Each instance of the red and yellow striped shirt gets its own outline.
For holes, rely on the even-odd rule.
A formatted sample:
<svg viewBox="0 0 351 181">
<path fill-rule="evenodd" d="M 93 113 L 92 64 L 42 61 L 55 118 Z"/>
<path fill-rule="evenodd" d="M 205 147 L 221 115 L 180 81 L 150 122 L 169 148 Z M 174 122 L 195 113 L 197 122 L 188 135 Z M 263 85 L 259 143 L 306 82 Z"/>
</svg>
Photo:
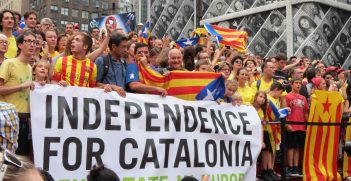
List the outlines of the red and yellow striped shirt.
<svg viewBox="0 0 351 181">
<path fill-rule="evenodd" d="M 65 56 L 58 59 L 55 65 L 54 71 L 53 80 L 58 82 L 62 80 L 66 81 L 67 85 L 73 86 L 88 87 L 95 87 L 96 84 L 97 68 L 95 64 L 87 58 L 84 60 L 79 60 L 72 57 L 74 56 Z"/>
</svg>

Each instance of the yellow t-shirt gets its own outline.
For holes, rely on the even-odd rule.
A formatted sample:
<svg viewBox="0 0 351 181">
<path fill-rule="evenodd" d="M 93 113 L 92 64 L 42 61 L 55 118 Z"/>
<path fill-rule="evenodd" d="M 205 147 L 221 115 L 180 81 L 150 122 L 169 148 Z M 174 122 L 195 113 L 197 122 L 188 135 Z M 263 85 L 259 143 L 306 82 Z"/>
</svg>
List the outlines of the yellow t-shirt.
<svg viewBox="0 0 351 181">
<path fill-rule="evenodd" d="M 8 47 L 8 51 L 5 53 L 5 57 L 9 59 L 11 58 L 15 58 L 17 55 L 17 50 L 18 50 L 15 37 L 13 36 L 9 37 L 7 39 L 9 43 Z"/>
<path fill-rule="evenodd" d="M 273 79 L 269 82 L 268 83 L 266 82 L 262 79 L 260 79 L 260 83 L 259 90 L 267 93 L 270 91 L 270 88 L 274 81 L 273 80 Z M 253 82 L 251 86 L 251 88 L 252 88 L 257 91 L 258 91 L 257 88 L 257 83 L 258 79 L 257 81 Z M 287 92 L 285 91 L 283 91 L 282 96 L 286 96 L 287 94 Z"/>
<path fill-rule="evenodd" d="M 24 63 L 18 59 L 16 58 L 12 58 L 14 59 L 8 59 L 3 62 L 0 68 L 0 78 L 4 79 L 4 86 L 6 87 L 15 86 L 23 83 L 27 81 L 31 81 L 32 79 L 32 70 L 29 64 Z M 0 101 L 6 102 L 9 103 L 14 104 L 16 107 L 17 112 L 22 113 L 29 113 L 29 95 L 30 91 L 29 88 L 27 88 L 13 93 L 2 96 L 0 96 Z"/>
<path fill-rule="evenodd" d="M 257 91 L 255 90 L 257 89 L 254 89 L 248 86 L 246 86 L 243 88 L 238 86 L 237 92 L 241 95 L 242 98 L 244 103 L 247 103 L 252 104 L 254 97 Z"/>
<path fill-rule="evenodd" d="M 265 120 L 264 119 L 264 113 L 262 109 L 260 108 L 261 109 L 257 110 L 258 115 L 261 121 Z"/>
</svg>

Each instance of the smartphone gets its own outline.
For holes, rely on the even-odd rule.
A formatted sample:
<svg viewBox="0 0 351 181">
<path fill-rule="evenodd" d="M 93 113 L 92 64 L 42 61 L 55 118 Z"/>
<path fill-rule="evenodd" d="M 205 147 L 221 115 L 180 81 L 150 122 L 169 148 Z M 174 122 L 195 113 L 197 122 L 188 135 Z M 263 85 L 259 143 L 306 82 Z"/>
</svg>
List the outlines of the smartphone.
<svg viewBox="0 0 351 181">
<path fill-rule="evenodd" d="M 4 152 L 4 163 L 10 165 L 12 165 L 18 168 L 19 168 L 23 167 L 23 163 L 17 158 L 10 152 L 11 151 L 6 150 Z"/>
</svg>

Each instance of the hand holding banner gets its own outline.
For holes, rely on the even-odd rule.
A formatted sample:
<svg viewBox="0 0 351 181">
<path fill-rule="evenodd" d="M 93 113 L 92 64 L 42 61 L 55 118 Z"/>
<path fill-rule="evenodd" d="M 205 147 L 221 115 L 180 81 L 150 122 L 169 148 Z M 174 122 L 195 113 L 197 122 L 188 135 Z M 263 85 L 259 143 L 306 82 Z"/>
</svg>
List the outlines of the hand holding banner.
<svg viewBox="0 0 351 181">
<path fill-rule="evenodd" d="M 158 180 L 179 180 L 185 175 L 192 175 L 200 180 L 202 175 L 208 175 L 213 180 L 221 179 L 252 180 L 256 179 L 256 161 L 261 149 L 262 129 L 260 121 L 254 108 L 248 106 L 234 107 L 230 104 L 219 105 L 213 101 L 186 101 L 171 97 L 163 98 L 156 95 L 127 94 L 126 98 L 120 97 L 116 92 L 104 93 L 102 89 L 97 89 L 73 87 L 61 87 L 53 85 L 47 85 L 42 89 L 37 89 L 31 92 L 31 109 L 35 165 L 49 170 L 56 180 L 82 180 L 94 163 L 103 163 L 116 172 L 122 180 L 136 180 L 154 178 Z"/>
</svg>

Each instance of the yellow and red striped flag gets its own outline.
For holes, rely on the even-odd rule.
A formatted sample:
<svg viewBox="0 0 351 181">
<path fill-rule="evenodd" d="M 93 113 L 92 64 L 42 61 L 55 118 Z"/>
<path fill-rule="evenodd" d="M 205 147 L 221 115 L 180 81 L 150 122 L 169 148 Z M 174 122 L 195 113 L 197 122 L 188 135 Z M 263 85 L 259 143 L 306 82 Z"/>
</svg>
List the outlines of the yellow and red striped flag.
<svg viewBox="0 0 351 181">
<path fill-rule="evenodd" d="M 341 180 L 341 177 L 337 170 L 337 161 L 340 126 L 320 126 L 312 125 L 307 127 L 305 145 L 303 167 L 304 180 L 310 181 L 321 180 Z M 342 118 L 343 98 L 339 92 L 320 91 L 316 90 L 314 94 L 310 97 L 312 98 L 309 118 L 308 122 L 319 123 L 340 123 Z"/>
<path fill-rule="evenodd" d="M 223 44 L 221 45 L 231 46 L 239 52 L 244 53 L 246 50 L 247 36 L 248 36 L 246 31 L 241 31 L 233 29 L 224 28 L 214 25 L 208 24 L 210 23 L 205 23 L 204 26 L 207 31 L 212 35 L 216 36 L 217 44 Z"/>
<path fill-rule="evenodd" d="M 201 72 L 179 71 L 172 71 L 166 76 L 160 74 L 151 68 L 143 66 L 140 62 L 138 65 L 140 82 L 149 85 L 154 86 L 161 87 L 167 90 L 168 95 L 177 97 L 178 98 L 186 100 L 205 100 L 201 93 L 204 92 L 204 89 L 209 88 L 206 90 L 211 92 L 214 100 L 216 100 L 223 97 L 225 90 L 224 77 L 223 79 L 222 74 L 209 72 Z M 212 86 L 211 88 L 208 86 Z"/>
<path fill-rule="evenodd" d="M 346 152 L 345 154 L 344 152 L 343 167 L 343 178 L 346 178 L 351 176 L 351 157 L 347 156 Z M 347 141 L 351 141 L 351 126 L 347 126 L 346 130 L 345 141 L 345 142 Z M 351 117 L 348 122 L 351 123 Z"/>
<path fill-rule="evenodd" d="M 280 144 L 281 140 L 281 125 L 279 124 L 267 124 L 266 126 L 265 124 L 265 128 L 269 133 L 269 137 L 272 148 L 273 154 L 274 154 L 277 149 L 276 150 L 276 146 Z M 269 106 L 268 106 L 266 111 L 267 115 L 267 118 L 269 122 L 274 122 L 279 121 L 279 111 L 276 107 L 274 103 L 271 101 L 269 101 Z"/>
</svg>

